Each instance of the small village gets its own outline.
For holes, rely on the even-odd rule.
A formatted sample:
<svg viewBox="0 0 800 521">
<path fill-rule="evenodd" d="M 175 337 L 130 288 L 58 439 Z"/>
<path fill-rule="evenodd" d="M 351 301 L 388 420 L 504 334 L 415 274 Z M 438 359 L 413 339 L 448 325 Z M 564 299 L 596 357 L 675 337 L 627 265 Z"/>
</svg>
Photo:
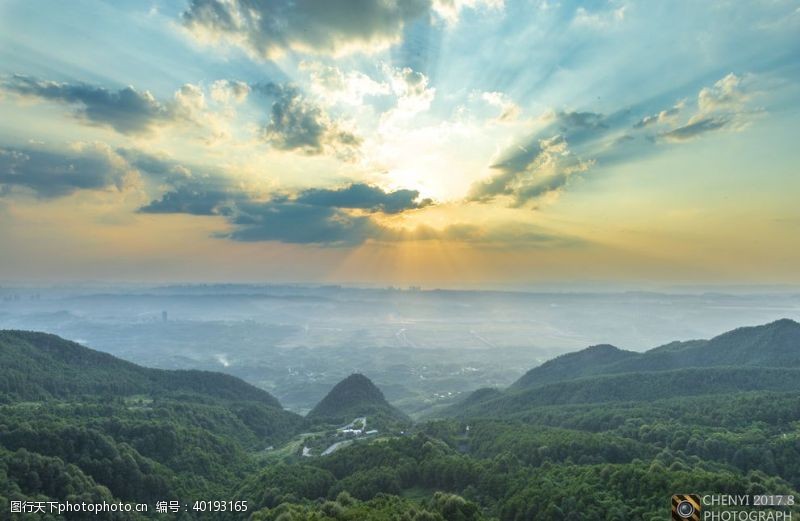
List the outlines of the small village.
<svg viewBox="0 0 800 521">
<path fill-rule="evenodd" d="M 301 456 L 305 457 L 326 456 L 354 442 L 365 439 L 375 437 L 380 432 L 376 429 L 368 429 L 367 417 L 359 417 L 354 419 L 349 423 L 332 431 L 328 431 L 317 435 L 306 437 L 301 450 Z"/>
</svg>

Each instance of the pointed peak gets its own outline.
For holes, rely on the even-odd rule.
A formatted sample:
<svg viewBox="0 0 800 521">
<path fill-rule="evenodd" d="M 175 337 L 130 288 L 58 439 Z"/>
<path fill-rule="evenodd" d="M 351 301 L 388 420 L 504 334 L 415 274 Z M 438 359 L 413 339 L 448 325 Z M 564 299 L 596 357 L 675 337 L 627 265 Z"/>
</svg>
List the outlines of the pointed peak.
<svg viewBox="0 0 800 521">
<path fill-rule="evenodd" d="M 329 392 L 306 416 L 311 419 L 319 420 L 323 419 L 336 422 L 348 421 L 360 416 L 368 416 L 372 421 L 378 418 L 384 418 L 383 423 L 378 419 L 378 424 L 386 423 L 385 418 L 398 422 L 409 422 L 408 418 L 401 412 L 390 405 L 379 388 L 365 375 L 358 373 L 354 373 L 337 383 Z"/>
<path fill-rule="evenodd" d="M 369 378 L 364 375 L 360 373 L 353 373 L 345 378 L 338 383 L 340 384 L 347 383 L 351 384 L 370 385 L 374 386 L 374 384 Z"/>
</svg>

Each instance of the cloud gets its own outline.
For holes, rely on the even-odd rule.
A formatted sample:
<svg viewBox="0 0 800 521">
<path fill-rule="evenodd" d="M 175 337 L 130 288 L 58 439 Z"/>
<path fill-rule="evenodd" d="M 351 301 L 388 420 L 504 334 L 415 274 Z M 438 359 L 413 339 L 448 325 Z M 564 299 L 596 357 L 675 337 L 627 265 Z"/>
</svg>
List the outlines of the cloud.
<svg viewBox="0 0 800 521">
<path fill-rule="evenodd" d="M 705 114 L 717 111 L 738 111 L 742 109 L 749 96 L 744 90 L 743 79 L 732 73 L 730 73 L 712 85 L 714 86 L 702 88 L 698 95 L 698 107 L 701 113 Z"/>
<path fill-rule="evenodd" d="M 586 172 L 598 164 L 607 166 L 664 150 L 659 144 L 684 142 L 723 129 L 737 130 L 745 127 L 751 119 L 752 111 L 748 107 L 752 94 L 748 86 L 752 78 L 728 74 L 711 86 L 701 88 L 691 110 L 687 101 L 681 100 L 669 108 L 643 116 L 628 108 L 609 115 L 586 111 L 552 112 L 537 120 L 538 130 L 502 152 L 492 166 L 492 175 L 473 185 L 468 198 L 473 201 L 487 202 L 499 197 L 507 197 L 513 207 L 557 196 L 566 188 L 574 175 Z"/>
<path fill-rule="evenodd" d="M 619 24 L 624 22 L 627 6 L 623 5 L 620 7 L 603 11 L 590 12 L 582 6 L 577 8 L 572 23 L 578 27 L 594 29 L 605 29 Z"/>
<path fill-rule="evenodd" d="M 299 193 L 295 200 L 296 203 L 331 207 L 367 210 L 371 212 L 398 213 L 409 210 L 422 208 L 434 204 L 431 199 L 419 200 L 419 192 L 415 190 L 404 189 L 387 192 L 378 187 L 361 183 L 355 183 L 346 187 L 337 189 L 321 189 L 315 188 L 305 190 Z"/>
<path fill-rule="evenodd" d="M 225 104 L 236 103 L 240 103 L 244 101 L 250 93 L 251 89 L 250 85 L 244 82 L 235 80 L 216 80 L 211 86 L 210 90 L 212 99 L 217 102 Z"/>
<path fill-rule="evenodd" d="M 116 152 L 129 163 L 129 165 L 167 189 L 160 198 L 154 200 L 138 209 L 139 213 L 161 214 L 224 215 L 229 213 L 231 204 L 246 197 L 244 193 L 238 190 L 232 179 L 220 171 L 181 163 L 168 158 L 147 153 L 134 149 L 120 149 Z"/>
<path fill-rule="evenodd" d="M 21 188 L 31 192 L 41 198 L 53 198 L 65 196 L 80 190 L 121 190 L 131 181 L 134 174 L 125 160 L 105 144 L 82 143 L 65 150 L 52 150 L 41 148 L 0 148 L 0 183 L 3 187 L 0 194 L 8 195 L 13 190 Z"/>
<path fill-rule="evenodd" d="M 270 120 L 263 129 L 262 138 L 276 149 L 298 151 L 308 155 L 317 155 L 326 152 L 332 152 L 344 158 L 349 158 L 354 155 L 361 143 L 361 138 L 351 131 L 343 128 L 337 123 L 318 105 L 307 99 L 297 87 L 271 83 L 257 88 L 274 99 L 270 111 Z"/>
<path fill-rule="evenodd" d="M 107 126 L 124 135 L 148 135 L 158 128 L 183 123 L 190 124 L 193 129 L 202 131 L 199 136 L 207 143 L 216 142 L 229 135 L 229 126 L 235 114 L 232 106 L 245 100 L 252 87 L 240 81 L 226 79 L 215 81 L 210 88 L 210 102 L 204 87 L 187 82 L 179 88 L 171 99 L 159 101 L 148 91 L 139 91 L 130 86 L 116 91 L 81 83 L 74 84 L 40 80 L 25 76 L 16 75 L 0 80 L 0 89 L 23 97 L 60 103 L 74 107 L 76 116 L 84 123 L 95 126 Z"/>
<path fill-rule="evenodd" d="M 416 115 L 429 109 L 435 97 L 436 89 L 429 86 L 429 78 L 424 74 L 408 67 L 396 68 L 384 65 L 383 72 L 387 77 L 392 91 L 396 97 L 396 105 L 381 116 L 381 126 L 390 127 L 409 122 Z"/>
<path fill-rule="evenodd" d="M 364 97 L 386 95 L 392 92 L 388 83 L 376 81 L 363 72 L 357 71 L 344 72 L 336 66 L 314 62 L 302 61 L 299 69 L 309 72 L 312 92 L 329 103 L 344 103 L 357 106 L 362 104 Z"/>
<path fill-rule="evenodd" d="M 138 213 L 157 214 L 185 214 L 201 216 L 223 216 L 231 226 L 231 231 L 218 236 L 238 241 L 277 241 L 295 243 L 315 243 L 333 245 L 353 245 L 372 239 L 396 240 L 398 235 L 377 223 L 372 215 L 377 213 L 392 214 L 423 208 L 434 203 L 429 199 L 420 200 L 418 191 L 404 189 L 387 191 L 375 186 L 362 183 L 355 183 L 339 188 L 311 188 L 292 193 L 255 194 L 245 189 L 230 176 L 215 170 L 179 163 L 166 158 L 131 149 L 122 149 L 118 152 L 131 166 L 161 184 L 163 194 L 140 208 Z"/>
<path fill-rule="evenodd" d="M 475 9 L 480 8 L 497 11 L 502 11 L 505 4 L 504 0 L 434 0 L 432 7 L 437 14 L 449 24 L 453 24 L 458 21 L 461 11 L 466 8 Z"/>
<path fill-rule="evenodd" d="M 482 93 L 481 98 L 488 104 L 499 109 L 500 113 L 496 119 L 500 122 L 506 122 L 515 120 L 518 118 L 520 111 L 520 107 L 515 103 L 505 94 L 501 92 L 494 91 L 492 92 L 486 92 Z"/>
<path fill-rule="evenodd" d="M 675 118 L 685 106 L 685 102 L 681 101 L 670 108 L 651 115 L 646 116 L 639 120 L 634 126 L 635 129 L 644 128 L 653 125 L 673 122 Z"/>
<path fill-rule="evenodd" d="M 530 142 L 525 146 L 518 146 L 508 152 L 504 158 L 492 167 L 497 173 L 488 179 L 473 186 L 469 198 L 475 201 L 488 201 L 500 196 L 510 196 L 513 206 L 519 206 L 531 201 L 545 196 L 558 194 L 567 184 L 572 175 L 587 171 L 594 163 L 590 160 L 583 160 L 571 151 L 568 142 L 569 133 L 553 135 L 549 137 L 537 137 L 535 142 Z M 558 117 L 563 123 L 574 119 L 575 114 L 563 114 Z M 577 121 L 584 121 L 581 116 Z"/>
<path fill-rule="evenodd" d="M 686 141 L 708 132 L 717 130 L 727 125 L 727 120 L 713 117 L 706 117 L 699 119 L 694 119 L 689 123 L 662 134 L 661 135 L 664 139 L 675 141 Z"/>
<path fill-rule="evenodd" d="M 314 54 L 337 55 L 356 51 L 369 52 L 382 49 L 400 40 L 406 24 L 429 13 L 431 6 L 430 0 L 322 0 L 273 0 L 269 1 L 249 0 L 192 0 L 189 6 L 182 14 L 182 23 L 200 40 L 219 41 L 240 46 L 259 58 L 273 59 L 291 50 Z"/>
<path fill-rule="evenodd" d="M 23 96 L 65 103 L 76 107 L 76 115 L 91 124 L 109 126 L 123 134 L 145 134 L 151 131 L 156 125 L 173 120 L 178 116 L 173 107 L 161 103 L 148 91 L 141 92 L 130 86 L 114 91 L 99 87 L 83 84 L 60 83 L 51 81 L 42 81 L 26 76 L 15 75 L 4 80 L 0 84 L 3 90 Z"/>
<path fill-rule="evenodd" d="M 289 243 L 309 243 L 342 246 L 356 245 L 382 234 L 382 229 L 370 216 L 355 216 L 333 207 L 297 203 L 293 201 L 277 200 L 278 201 L 244 203 L 237 206 L 236 211 L 229 221 L 235 226 L 232 232 L 221 235 L 232 240 L 248 242 L 259 241 L 277 241 Z"/>
<path fill-rule="evenodd" d="M 304 204 L 280 199 L 274 201 L 246 204 L 238 206 L 236 216 L 231 218 L 234 230 L 218 236 L 232 240 L 247 242 L 266 241 L 333 246 L 355 246 L 368 241 L 391 243 L 411 241 L 430 241 L 435 240 L 466 243 L 483 248 L 532 248 L 536 249 L 570 247 L 582 244 L 584 240 L 551 232 L 530 224 L 521 222 L 508 222 L 492 226 L 479 226 L 465 223 L 451 225 L 438 229 L 425 225 L 402 229 L 389 228 L 380 224 L 370 216 L 356 215 L 331 207 Z"/>
<path fill-rule="evenodd" d="M 171 191 L 164 193 L 160 199 L 154 200 L 139 209 L 138 213 L 165 214 L 214 215 L 223 215 L 230 212 L 230 207 L 227 205 L 232 195 L 224 189 L 214 189 L 200 182 L 192 181 L 186 181 L 173 188 Z"/>
<path fill-rule="evenodd" d="M 709 87 L 705 87 L 700 90 L 697 97 L 697 110 L 685 124 L 661 133 L 659 137 L 664 140 L 674 142 L 686 141 L 707 133 L 724 128 L 739 130 L 746 127 L 750 120 L 751 112 L 748 108 L 748 103 L 752 96 L 747 87 L 745 78 L 729 73 Z"/>
</svg>

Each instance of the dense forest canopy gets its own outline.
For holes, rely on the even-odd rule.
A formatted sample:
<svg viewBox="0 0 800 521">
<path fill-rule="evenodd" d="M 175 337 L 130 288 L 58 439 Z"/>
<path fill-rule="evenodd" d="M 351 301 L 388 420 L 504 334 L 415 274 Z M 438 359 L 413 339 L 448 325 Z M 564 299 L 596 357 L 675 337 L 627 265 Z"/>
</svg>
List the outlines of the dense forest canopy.
<svg viewBox="0 0 800 521">
<path fill-rule="evenodd" d="M 555 359 L 529 372 L 509 390 L 481 390 L 437 417 L 411 425 L 408 418 L 389 404 L 376 386 L 362 374 L 345 379 L 305 418 L 283 410 L 271 395 L 236 378 L 215 373 L 149 370 L 51 335 L 12 331 L 0 332 L 0 518 L 10 513 L 11 501 L 140 502 L 177 501 L 188 506 L 172 516 L 177 519 L 481 521 L 667 519 L 673 493 L 756 494 L 796 494 L 800 486 L 800 324 L 785 320 L 754 328 L 743 328 L 710 340 L 670 344 L 641 354 L 601 345 Z M 204 512 L 192 509 L 194 500 L 246 501 L 247 511 Z M 157 513 L 109 513 L 108 519 L 157 519 Z M 345 429 L 345 424 L 362 419 L 367 424 Z M 15 519 L 49 519 L 36 515 L 16 515 Z M 696 358 L 696 367 L 679 361 Z M 75 514 L 68 519 L 98 519 Z"/>
</svg>

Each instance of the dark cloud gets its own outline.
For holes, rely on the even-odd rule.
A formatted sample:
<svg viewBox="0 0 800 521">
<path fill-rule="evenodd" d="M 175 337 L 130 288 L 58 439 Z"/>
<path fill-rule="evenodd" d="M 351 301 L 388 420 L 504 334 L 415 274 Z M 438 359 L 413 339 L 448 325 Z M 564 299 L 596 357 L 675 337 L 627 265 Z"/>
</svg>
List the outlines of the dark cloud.
<svg viewBox="0 0 800 521">
<path fill-rule="evenodd" d="M 229 177 L 215 170 L 194 165 L 187 165 L 168 158 L 146 153 L 135 149 L 120 149 L 116 151 L 133 167 L 154 180 L 169 187 L 161 197 L 138 209 L 138 213 L 165 214 L 173 214 L 180 213 L 194 215 L 229 215 L 233 204 L 237 201 L 246 199 L 245 194 L 238 190 Z"/>
<path fill-rule="evenodd" d="M 428 13 L 431 6 L 430 0 L 265 0 L 192 0 L 189 6 L 182 14 L 182 23 L 200 37 L 207 39 L 221 39 L 241 45 L 262 58 L 272 58 L 290 49 L 323 54 L 337 54 L 360 47 L 385 44 L 400 39 L 405 24 Z"/>
<path fill-rule="evenodd" d="M 313 243 L 331 245 L 355 245 L 370 239 L 396 240 L 398 235 L 379 225 L 371 215 L 355 215 L 349 210 L 363 210 L 370 213 L 396 213 L 421 208 L 433 203 L 428 199 L 419 200 L 419 192 L 414 190 L 399 190 L 387 192 L 377 187 L 361 183 L 355 183 L 339 189 L 307 189 L 294 194 L 274 194 L 266 202 L 239 187 L 228 175 L 200 167 L 182 164 L 157 156 L 130 149 L 120 149 L 119 154 L 133 167 L 168 187 L 162 195 L 139 209 L 138 213 L 159 214 L 185 214 L 203 216 L 224 216 L 233 230 L 219 236 L 238 241 L 278 241 L 290 243 Z"/>
<path fill-rule="evenodd" d="M 162 214 L 174 214 L 178 213 L 194 215 L 225 215 L 231 211 L 229 205 L 230 194 L 225 191 L 208 189 L 197 183 L 184 183 L 183 185 L 176 187 L 171 191 L 167 192 L 159 199 L 153 201 L 137 210 L 141 213 Z"/>
<path fill-rule="evenodd" d="M 320 244 L 342 246 L 350 246 L 359 244 L 369 239 L 380 237 L 384 232 L 383 228 L 376 224 L 370 216 L 354 216 L 336 208 L 303 204 L 292 201 L 271 201 L 263 203 L 251 202 L 238 205 L 235 213 L 230 220 L 234 227 L 233 231 L 222 236 L 238 241 L 278 241 L 288 243 Z"/>
<path fill-rule="evenodd" d="M 342 189 L 307 189 L 294 196 L 282 194 L 274 195 L 270 201 L 258 201 L 248 194 L 217 178 L 197 179 L 190 178 L 173 180 L 175 186 L 157 199 L 138 210 L 143 213 L 181 213 L 195 215 L 224 215 L 234 230 L 221 236 L 238 241 L 278 241 L 292 243 L 313 243 L 337 245 L 354 245 L 369 239 L 389 238 L 392 233 L 380 226 L 368 215 L 353 215 L 346 210 L 359 209 L 370 212 L 397 213 L 426 206 L 433 203 L 429 200 L 418 201 L 418 191 L 404 190 L 385 192 L 377 187 L 364 184 L 354 184 Z"/>
<path fill-rule="evenodd" d="M 419 192 L 415 190 L 402 189 L 390 192 L 386 192 L 378 187 L 362 183 L 355 183 L 346 187 L 337 189 L 308 189 L 300 192 L 295 200 L 298 203 L 320 206 L 366 210 L 372 212 L 397 213 L 409 210 L 421 208 L 433 204 L 431 199 L 419 200 Z"/>
<path fill-rule="evenodd" d="M 144 152 L 138 149 L 126 148 L 120 148 L 115 151 L 134 167 L 161 180 L 168 180 L 175 177 L 184 177 L 189 173 L 189 169 L 181 164 L 165 156 L 160 156 Z"/>
<path fill-rule="evenodd" d="M 73 84 L 39 80 L 25 76 L 16 75 L 2 81 L 2 89 L 24 96 L 60 102 L 76 106 L 76 114 L 81 118 L 93 124 L 110 126 L 122 134 L 142 134 L 151 131 L 155 125 L 177 118 L 176 113 L 172 108 L 157 101 L 148 91 L 140 92 L 130 86 L 116 91 L 85 84 Z"/>
<path fill-rule="evenodd" d="M 719 129 L 725 126 L 727 122 L 724 118 L 714 117 L 704 117 L 665 133 L 661 134 L 664 139 L 675 141 L 685 141 L 696 137 L 702 134 Z"/>
<path fill-rule="evenodd" d="M 273 99 L 270 111 L 270 120 L 263 130 L 263 138 L 274 147 L 283 150 L 297 150 L 309 155 L 321 154 L 326 151 L 331 151 L 342 156 L 351 156 L 361 143 L 361 139 L 353 133 L 343 129 L 319 106 L 306 98 L 299 89 L 293 86 L 270 83 L 256 87 L 258 91 L 265 94 Z"/>
<path fill-rule="evenodd" d="M 338 246 L 350 246 L 360 244 L 367 240 L 388 236 L 388 232 L 367 215 L 352 215 L 343 209 L 332 205 L 308 204 L 284 195 L 277 195 L 268 201 L 258 201 L 243 192 L 230 189 L 224 190 L 203 188 L 200 183 L 184 183 L 166 192 L 163 196 L 140 209 L 140 213 L 178 213 L 194 215 L 223 215 L 232 227 L 231 232 L 221 233 L 218 237 L 244 242 L 277 241 L 286 243 L 315 244 Z"/>
<path fill-rule="evenodd" d="M 230 220 L 235 226 L 234 230 L 221 236 L 232 240 L 248 242 L 261 241 L 278 241 L 288 243 L 317 244 L 332 246 L 355 246 L 367 241 L 390 242 L 442 240 L 467 243 L 486 248 L 538 249 L 571 247 L 583 244 L 583 240 L 554 233 L 526 223 L 505 223 L 499 226 L 485 227 L 468 224 L 454 224 L 439 230 L 425 225 L 403 230 L 393 229 L 382 226 L 369 216 L 354 216 L 335 208 L 303 204 L 292 201 L 281 200 L 262 203 L 243 204 L 237 210 L 237 215 Z"/>
<path fill-rule="evenodd" d="M 7 194 L 15 188 L 23 188 L 31 191 L 37 196 L 43 198 L 54 198 L 68 195 L 79 190 L 96 190 L 121 189 L 130 170 L 126 162 L 107 146 L 91 144 L 78 147 L 69 150 L 57 151 L 34 148 L 0 148 L 0 183 L 3 187 L 3 193 Z"/>
</svg>

